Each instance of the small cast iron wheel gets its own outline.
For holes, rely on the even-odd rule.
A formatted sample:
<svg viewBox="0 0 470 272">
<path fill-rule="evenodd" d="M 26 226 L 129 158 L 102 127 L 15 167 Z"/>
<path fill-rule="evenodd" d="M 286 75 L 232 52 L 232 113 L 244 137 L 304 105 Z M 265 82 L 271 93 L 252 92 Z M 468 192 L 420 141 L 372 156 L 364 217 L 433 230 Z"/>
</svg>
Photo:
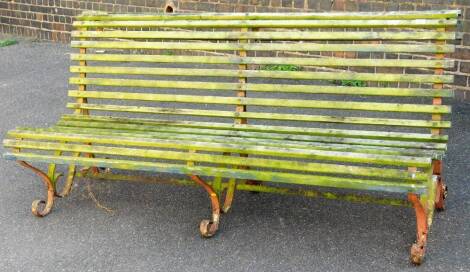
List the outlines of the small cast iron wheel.
<svg viewBox="0 0 470 272">
<path fill-rule="evenodd" d="M 410 255 L 410 259 L 413 265 L 420 265 L 422 262 L 423 261 L 425 252 L 424 251 L 424 246 L 420 246 L 419 244 L 415 243 L 411 246 Z"/>
<path fill-rule="evenodd" d="M 209 238 L 213 236 L 214 236 L 217 231 L 218 227 L 218 225 L 211 221 L 204 219 L 206 220 L 202 220 L 200 224 L 200 231 L 201 235 L 205 238 Z"/>
</svg>

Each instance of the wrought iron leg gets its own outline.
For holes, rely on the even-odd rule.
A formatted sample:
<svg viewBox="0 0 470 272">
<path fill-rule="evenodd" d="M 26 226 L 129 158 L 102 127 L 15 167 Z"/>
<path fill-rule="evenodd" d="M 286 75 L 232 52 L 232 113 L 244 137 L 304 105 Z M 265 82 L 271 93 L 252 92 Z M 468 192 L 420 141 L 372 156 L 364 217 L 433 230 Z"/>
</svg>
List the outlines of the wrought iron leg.
<svg viewBox="0 0 470 272">
<path fill-rule="evenodd" d="M 427 239 L 428 228 L 427 221 L 427 217 L 426 212 L 419 198 L 416 194 L 408 193 L 408 199 L 413 205 L 416 215 L 416 227 L 417 225 L 416 242 L 411 246 L 410 255 L 410 259 L 413 264 L 417 265 L 421 264 L 421 263 L 424 258 Z"/>
<path fill-rule="evenodd" d="M 192 180 L 200 185 L 206 190 L 209 195 L 211 200 L 212 210 L 212 219 L 210 220 L 205 219 L 201 221 L 200 226 L 200 232 L 203 237 L 211 237 L 215 234 L 218 229 L 220 218 L 220 206 L 218 197 L 213 188 L 205 182 L 197 175 L 190 175 Z"/>
<path fill-rule="evenodd" d="M 225 214 L 226 213 L 230 210 L 233 200 L 236 187 L 236 180 L 233 178 L 231 178 L 228 183 L 228 186 L 226 191 L 225 198 L 222 210 Z"/>
<path fill-rule="evenodd" d="M 56 191 L 56 196 L 62 198 L 68 196 L 71 191 L 75 175 L 76 171 L 76 166 L 74 165 L 70 165 L 68 171 L 68 172 L 64 186 L 60 193 L 57 193 Z"/>
<path fill-rule="evenodd" d="M 34 172 L 41 177 L 44 183 L 47 188 L 47 200 L 34 200 L 32 203 L 32 213 L 36 216 L 41 217 L 45 216 L 50 213 L 54 202 L 54 198 L 56 194 L 55 190 L 54 183 L 45 173 L 29 164 L 24 161 L 18 161 L 19 164 L 25 167 L 30 169 Z M 44 205 L 43 209 L 39 208 L 40 204 Z"/>
</svg>

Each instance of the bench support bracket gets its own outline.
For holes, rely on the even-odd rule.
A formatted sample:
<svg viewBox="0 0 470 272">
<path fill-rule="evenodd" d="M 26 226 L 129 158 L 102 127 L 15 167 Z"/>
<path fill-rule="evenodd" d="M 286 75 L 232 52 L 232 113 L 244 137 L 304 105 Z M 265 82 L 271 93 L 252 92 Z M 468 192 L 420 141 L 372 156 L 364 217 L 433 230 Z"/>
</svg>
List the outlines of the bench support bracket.
<svg viewBox="0 0 470 272">
<path fill-rule="evenodd" d="M 428 228 L 426 211 L 421 202 L 419 198 L 416 194 L 408 193 L 408 199 L 412 204 L 414 208 L 416 215 L 416 225 L 417 229 L 416 236 L 416 242 L 411 246 L 410 255 L 411 262 L 416 265 L 420 265 L 424 258 L 427 239 Z"/>
<path fill-rule="evenodd" d="M 220 206 L 219 199 L 213 188 L 208 184 L 202 180 L 199 176 L 195 175 L 190 175 L 191 179 L 195 182 L 203 187 L 209 195 L 211 200 L 212 210 L 212 217 L 210 221 L 206 219 L 201 221 L 200 226 L 200 231 L 202 236 L 208 238 L 213 236 L 217 232 L 219 224 L 220 218 Z"/>
</svg>

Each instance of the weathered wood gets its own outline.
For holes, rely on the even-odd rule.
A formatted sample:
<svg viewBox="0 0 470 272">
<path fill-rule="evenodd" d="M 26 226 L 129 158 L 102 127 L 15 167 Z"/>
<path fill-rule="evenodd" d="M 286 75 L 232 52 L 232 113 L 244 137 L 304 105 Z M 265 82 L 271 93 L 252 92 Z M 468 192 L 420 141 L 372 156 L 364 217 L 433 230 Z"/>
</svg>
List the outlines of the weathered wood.
<svg viewBox="0 0 470 272">
<path fill-rule="evenodd" d="M 258 112 L 235 112 L 216 110 L 203 110 L 181 109 L 154 107 L 134 106 L 108 105 L 68 103 L 66 107 L 74 109 L 82 109 L 103 111 L 137 113 L 165 114 L 172 115 L 186 115 L 212 117 L 239 118 L 268 119 L 266 120 L 288 120 L 293 121 L 316 122 L 341 123 L 352 124 L 375 125 L 400 126 L 407 127 L 447 128 L 451 126 L 449 121 L 434 121 L 406 119 L 377 118 L 361 117 L 347 117 L 329 116 L 315 115 L 293 114 L 270 113 Z"/>
<path fill-rule="evenodd" d="M 115 116 L 89 116 L 63 115 L 60 122 L 57 124 L 69 125 L 73 126 L 73 121 L 82 121 L 83 124 L 90 124 L 90 126 L 104 124 L 110 125 L 114 124 L 142 126 L 146 129 L 161 127 L 177 129 L 186 128 L 193 129 L 189 133 L 206 133 L 210 134 L 225 133 L 231 133 L 236 136 L 251 135 L 242 133 L 250 132 L 253 135 L 262 135 L 269 133 L 270 135 L 277 134 L 281 137 L 292 139 L 296 135 L 300 136 L 304 135 L 319 136 L 337 137 L 339 142 L 351 138 L 366 139 L 364 143 L 374 143 L 373 139 L 378 139 L 393 140 L 401 142 L 405 141 L 410 141 L 419 148 L 420 142 L 424 142 L 433 148 L 440 149 L 445 148 L 445 144 L 438 142 L 447 142 L 449 136 L 445 135 L 435 135 L 422 133 L 400 132 L 374 131 L 346 129 L 324 128 L 299 127 L 289 126 L 259 125 L 248 124 L 238 125 L 229 123 L 185 121 L 179 120 L 169 120 L 119 117 Z M 308 141 L 308 138 L 300 138 L 298 139 Z M 182 134 L 186 131 L 182 129 Z M 426 143 L 431 141 L 432 144 Z"/>
<path fill-rule="evenodd" d="M 319 100 L 278 99 L 260 98 L 247 98 L 244 91 L 238 93 L 236 97 L 205 96 L 183 95 L 156 94 L 129 92 L 114 92 L 88 91 L 84 92 L 76 91 L 69 91 L 68 95 L 72 97 L 93 98 L 102 99 L 125 100 L 135 100 L 161 102 L 194 103 L 197 104 L 215 104 L 240 105 L 235 112 L 245 112 L 244 106 L 252 105 L 257 106 L 278 107 L 301 108 L 336 109 L 345 110 L 378 111 L 393 112 L 435 113 L 444 114 L 451 112 L 451 107 L 443 105 L 404 104 L 396 103 L 353 102 L 343 102 Z"/>
<path fill-rule="evenodd" d="M 299 158 L 317 160 L 328 160 L 348 162 L 403 166 L 413 166 L 430 168 L 431 164 L 431 159 L 426 157 L 400 156 L 393 155 L 371 154 L 349 152 L 345 152 L 318 150 L 309 150 L 283 147 L 285 148 L 262 146 L 245 146 L 237 144 L 223 143 L 209 143 L 205 142 L 174 140 L 141 138 L 143 139 L 120 137 L 104 136 L 94 135 L 90 136 L 73 133 L 56 133 L 52 132 L 46 133 L 11 132 L 10 134 L 14 136 L 22 135 L 21 137 L 32 139 L 55 140 L 61 140 L 69 137 L 69 142 L 88 142 L 119 145 L 154 147 L 165 148 L 173 148 L 187 150 L 191 149 L 208 151 L 251 154 L 255 155 Z"/>
<path fill-rule="evenodd" d="M 77 21 L 73 22 L 73 27 L 88 28 L 95 28 L 100 27 L 104 28 L 115 27 L 137 28 L 148 27 L 156 27 L 201 28 L 238 28 L 242 27 L 251 28 L 430 28 L 450 26 L 457 24 L 455 19 L 416 19 L 388 20 L 369 19 L 353 20 L 341 19 L 333 20 L 329 19 L 323 20 L 232 20 L 185 20 L 164 20 L 142 21 L 138 20 L 134 21 Z"/>
<path fill-rule="evenodd" d="M 350 175 L 392 178 L 413 181 L 427 181 L 428 175 L 422 172 L 411 175 L 405 170 L 377 168 L 372 167 L 352 166 L 347 166 L 307 162 L 259 158 L 253 158 L 233 156 L 202 154 L 195 153 L 193 149 L 189 152 L 177 152 L 173 151 L 148 149 L 146 150 L 127 147 L 116 147 L 76 144 L 62 144 L 51 142 L 5 140 L 3 144 L 7 147 L 46 150 L 59 150 L 65 152 L 83 152 L 87 153 L 92 152 L 96 154 L 113 155 L 132 157 L 138 157 L 154 159 L 165 159 L 179 161 L 188 161 L 187 166 L 194 166 L 194 162 L 200 162 L 244 166 L 261 167 L 266 168 L 292 170 L 321 173 L 349 174 Z M 55 154 L 56 157 L 62 154 Z"/>
<path fill-rule="evenodd" d="M 152 130 L 120 130 L 114 126 L 111 128 L 87 127 L 80 127 L 81 123 L 74 127 L 69 127 L 74 125 L 74 123 L 67 123 L 67 126 L 61 124 L 55 127 L 37 131 L 39 133 L 53 132 L 66 133 L 88 133 L 91 135 L 135 137 L 141 138 L 164 139 L 168 139 L 188 141 L 194 141 L 195 137 L 199 142 L 230 143 L 236 143 L 245 146 L 259 145 L 275 147 L 288 147 L 312 150 L 319 150 L 340 151 L 373 154 L 395 155 L 406 156 L 432 157 L 434 159 L 439 159 L 444 155 L 444 151 L 431 146 L 421 149 L 422 142 L 415 146 L 407 142 L 402 145 L 398 142 L 391 146 L 386 145 L 387 142 L 380 141 L 381 146 L 374 143 L 369 144 L 365 141 L 357 142 L 353 140 L 349 144 L 348 141 L 334 142 L 334 139 L 327 139 L 319 138 L 317 142 L 315 137 L 307 141 L 286 140 L 281 138 L 271 137 L 256 137 L 256 135 L 239 135 L 235 137 L 231 135 L 194 134 L 180 133 L 175 129 L 166 131 L 155 129 L 158 131 Z"/>
<path fill-rule="evenodd" d="M 438 40 L 452 40 L 456 38 L 455 33 L 449 32 L 427 31 L 381 32 L 337 32 L 324 32 L 314 31 L 308 32 L 304 31 L 276 32 L 271 31 L 251 32 L 217 31 L 199 31 L 195 32 L 177 31 L 133 31 L 114 30 L 110 31 L 72 31 L 72 37 L 83 38 L 111 38 L 134 39 L 167 39 L 188 40 L 192 39 L 215 40 L 238 40 L 242 39 L 271 40 L 406 40 L 427 40 L 431 39 Z"/>
<path fill-rule="evenodd" d="M 324 19 L 329 20 L 333 19 L 340 20 L 353 20 L 376 19 L 390 20 L 399 19 L 456 19 L 462 12 L 457 9 L 455 10 L 442 10 L 422 11 L 418 12 L 414 11 L 408 11 L 368 12 L 330 12 L 326 13 L 322 12 L 294 13 L 290 12 L 282 13 L 220 13 L 200 13 L 150 14 L 115 14 L 103 12 L 91 11 L 85 11 L 81 14 L 76 16 L 76 20 L 81 21 L 144 21 L 167 20 L 258 20 L 262 19 L 277 20 L 322 20 Z"/>
<path fill-rule="evenodd" d="M 83 60 L 94 61 L 117 62 L 139 62 L 162 63 L 186 63 L 209 64 L 269 64 L 309 66 L 349 66 L 372 67 L 408 67 L 431 68 L 450 68 L 454 67 L 454 60 L 445 59 L 443 60 L 419 60 L 415 59 L 411 60 L 403 59 L 351 59 L 327 57 L 321 58 L 301 58 L 285 57 L 281 58 L 267 57 L 243 57 L 231 56 L 227 57 L 223 56 L 196 56 L 174 55 L 170 56 L 162 55 L 110 54 L 93 54 L 71 54 L 71 59 L 78 61 Z"/>
<path fill-rule="evenodd" d="M 197 77 L 233 77 L 262 78 L 320 80 L 354 80 L 384 82 L 400 82 L 423 83 L 452 83 L 454 78 L 453 75 L 429 75 L 407 74 L 366 73 L 344 72 L 308 72 L 245 70 L 204 69 L 182 68 L 148 68 L 126 67 L 89 67 L 71 66 L 70 68 L 71 72 L 81 72 L 107 74 L 123 74 L 146 75 L 182 76 Z M 159 81 L 153 80 L 123 79 L 95 78 L 70 78 L 68 83 L 75 84 L 87 84 L 94 85 L 117 86 L 153 87 Z"/>
<path fill-rule="evenodd" d="M 71 47 L 76 48 L 89 48 L 112 49 L 148 49 L 195 50 L 241 51 L 239 50 L 254 51 L 319 51 L 364 52 L 377 52 L 400 53 L 451 53 L 455 51 L 455 45 L 445 45 L 423 44 L 419 45 L 409 44 L 331 44 L 305 43 L 249 43 L 245 44 L 241 43 L 192 42 L 149 42 L 127 41 L 71 41 Z"/>
</svg>

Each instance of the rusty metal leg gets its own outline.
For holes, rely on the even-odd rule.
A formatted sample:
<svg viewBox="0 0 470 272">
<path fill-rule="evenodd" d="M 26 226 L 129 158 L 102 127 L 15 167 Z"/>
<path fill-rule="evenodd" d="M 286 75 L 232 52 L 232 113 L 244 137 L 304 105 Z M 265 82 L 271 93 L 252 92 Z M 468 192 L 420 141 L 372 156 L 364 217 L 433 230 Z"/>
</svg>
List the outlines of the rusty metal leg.
<svg viewBox="0 0 470 272">
<path fill-rule="evenodd" d="M 435 209 L 438 211 L 443 211 L 445 208 L 445 200 L 447 197 L 447 187 L 442 179 L 442 177 L 439 177 L 437 184 L 437 188 L 435 204 Z"/>
<path fill-rule="evenodd" d="M 420 201 L 418 195 L 410 193 L 408 195 L 408 199 L 412 204 L 414 208 L 416 215 L 416 227 L 417 225 L 416 242 L 411 246 L 410 255 L 410 259 L 413 264 L 417 265 L 421 264 L 421 263 L 424 258 L 427 239 L 428 228 L 427 221 L 427 217 L 425 209 Z"/>
<path fill-rule="evenodd" d="M 44 183 L 47 188 L 47 200 L 37 200 L 33 201 L 32 206 L 32 212 L 35 216 L 42 217 L 48 214 L 51 210 L 54 202 L 54 198 L 56 194 L 54 184 L 52 180 L 45 173 L 29 164 L 24 161 L 18 161 L 19 164 L 25 167 L 30 169 L 34 172 L 41 177 Z M 41 209 L 39 208 L 40 204 L 45 206 Z"/>
<path fill-rule="evenodd" d="M 76 170 L 76 166 L 74 165 L 70 165 L 64 186 L 61 191 L 62 192 L 58 193 L 56 191 L 56 196 L 62 198 L 68 196 L 71 191 L 73 185 L 73 181 L 75 176 Z"/>
<path fill-rule="evenodd" d="M 236 180 L 235 178 L 231 178 L 228 183 L 228 186 L 226 191 L 225 198 L 222 210 L 225 214 L 226 213 L 230 210 L 233 200 L 236 187 Z"/>
<path fill-rule="evenodd" d="M 206 190 L 210 197 L 212 206 L 212 220 L 202 220 L 200 224 L 200 231 L 202 236 L 207 238 L 211 237 L 215 234 L 218 229 L 220 218 L 220 206 L 218 197 L 212 187 L 202 180 L 199 176 L 195 175 L 190 175 L 192 180 L 200 185 Z"/>
</svg>

